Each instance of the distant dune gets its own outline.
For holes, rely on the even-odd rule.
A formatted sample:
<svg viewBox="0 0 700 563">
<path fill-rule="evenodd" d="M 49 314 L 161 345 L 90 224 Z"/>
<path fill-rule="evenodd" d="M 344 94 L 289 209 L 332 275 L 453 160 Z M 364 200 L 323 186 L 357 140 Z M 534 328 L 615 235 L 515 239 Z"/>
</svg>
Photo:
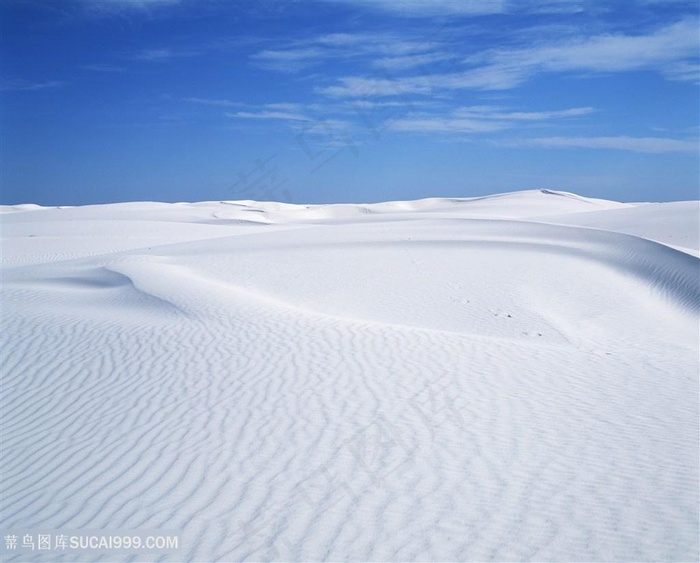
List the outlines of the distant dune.
<svg viewBox="0 0 700 563">
<path fill-rule="evenodd" d="M 297 205 L 271 202 L 233 201 L 168 204 L 145 202 L 54 208 L 31 205 L 2 206 L 2 384 L 1 529 L 168 529 L 182 533 L 182 561 L 379 561 L 440 560 L 692 561 L 698 559 L 699 388 L 698 384 L 700 281 L 699 202 L 625 204 L 544 189 L 485 197 L 339 205 Z M 7 551 L 4 561 L 28 560 Z"/>
</svg>

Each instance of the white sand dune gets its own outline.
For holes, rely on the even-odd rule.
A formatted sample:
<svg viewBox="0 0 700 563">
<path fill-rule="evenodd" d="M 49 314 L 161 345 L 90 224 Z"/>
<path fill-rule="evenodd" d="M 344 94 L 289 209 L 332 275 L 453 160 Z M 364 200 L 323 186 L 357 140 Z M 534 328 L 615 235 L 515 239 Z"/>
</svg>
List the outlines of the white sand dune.
<svg viewBox="0 0 700 563">
<path fill-rule="evenodd" d="M 560 216 L 548 216 L 544 219 L 550 222 L 557 222 L 569 225 L 585 226 L 605 230 L 611 230 L 648 238 L 697 256 L 700 249 L 700 230 L 699 226 L 700 208 L 700 201 L 689 201 L 638 205 L 600 212 L 573 213 Z"/>
<path fill-rule="evenodd" d="M 179 559 L 191 561 L 514 561 L 690 561 L 699 559 L 698 474 L 699 470 L 698 351 L 699 272 L 697 204 L 625 204 L 542 190 L 466 199 L 440 199 L 360 205 L 293 205 L 269 202 L 137 203 L 68 208 L 6 207 L 2 208 L 2 391 L 1 529 L 174 529 L 183 535 Z M 6 561 L 28 560 L 7 552 Z M 97 560 L 124 560 L 112 554 Z M 54 552 L 55 561 L 72 560 Z"/>
</svg>

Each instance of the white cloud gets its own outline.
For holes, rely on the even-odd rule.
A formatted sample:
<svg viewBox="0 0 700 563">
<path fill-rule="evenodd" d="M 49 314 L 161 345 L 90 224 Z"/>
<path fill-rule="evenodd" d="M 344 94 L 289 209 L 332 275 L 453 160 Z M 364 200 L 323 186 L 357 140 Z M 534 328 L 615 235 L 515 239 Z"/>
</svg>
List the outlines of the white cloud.
<svg viewBox="0 0 700 563">
<path fill-rule="evenodd" d="M 333 33 L 320 36 L 314 41 L 322 45 L 337 47 L 342 47 L 350 45 L 356 45 L 359 43 L 363 43 L 369 39 L 368 34 L 336 33 Z"/>
<path fill-rule="evenodd" d="M 374 60 L 372 64 L 377 67 L 392 71 L 396 71 L 419 67 L 438 62 L 449 60 L 455 58 L 453 54 L 436 52 L 389 57 L 385 57 Z"/>
<path fill-rule="evenodd" d="M 5 91 L 33 91 L 57 88 L 63 86 L 66 82 L 58 81 L 34 82 L 22 79 L 18 79 L 16 80 L 12 80 L 5 82 L 0 85 L 0 90 Z"/>
<path fill-rule="evenodd" d="M 116 4 L 140 8 L 145 8 L 153 6 L 178 4 L 182 0 L 87 0 L 87 3 L 96 3 L 98 2 L 104 4 Z"/>
<path fill-rule="evenodd" d="M 465 16 L 478 16 L 496 14 L 521 13 L 543 14 L 550 13 L 575 13 L 584 11 L 587 0 L 326 0 L 333 2 L 338 2 L 362 8 L 378 10 L 405 17 Z"/>
<path fill-rule="evenodd" d="M 403 55 L 427 50 L 435 47 L 436 43 L 422 39 L 408 39 L 393 33 L 331 33 L 307 40 L 307 44 L 336 49 L 347 49 L 352 48 L 354 53 L 365 53 L 369 54 L 378 53 L 389 55 Z"/>
<path fill-rule="evenodd" d="M 131 54 L 131 58 L 138 61 L 161 62 L 168 61 L 177 58 L 196 56 L 202 54 L 202 51 L 192 50 L 174 50 L 168 47 L 163 48 L 148 48 Z"/>
<path fill-rule="evenodd" d="M 399 79 L 373 78 L 358 77 L 344 77 L 340 79 L 340 84 L 323 88 L 318 88 L 317 91 L 328 96 L 341 97 L 378 97 L 399 96 L 409 94 L 426 94 L 430 92 L 430 87 L 422 77 L 410 77 Z"/>
<path fill-rule="evenodd" d="M 539 121 L 584 116 L 592 113 L 596 110 L 590 107 L 581 107 L 562 110 L 531 112 L 524 112 L 504 111 L 500 108 L 493 106 L 473 106 L 456 109 L 455 115 L 464 118 L 495 119 L 502 120 L 525 121 Z"/>
<path fill-rule="evenodd" d="M 142 10 L 164 6 L 179 4 L 181 0 L 82 0 L 82 3 L 85 8 L 95 11 L 111 11 Z"/>
<path fill-rule="evenodd" d="M 123 72 L 127 69 L 115 65 L 105 64 L 91 64 L 87 65 L 84 65 L 79 68 L 86 70 L 97 72 Z"/>
<path fill-rule="evenodd" d="M 526 70 L 520 66 L 508 67 L 493 65 L 473 69 L 458 73 L 453 73 L 431 76 L 430 80 L 433 88 L 438 89 L 458 90 L 463 89 L 492 90 L 504 90 L 514 88 L 524 81 L 527 75 Z"/>
<path fill-rule="evenodd" d="M 302 104 L 293 103 L 285 102 L 280 103 L 273 103 L 265 104 L 264 106 L 266 109 L 273 110 L 293 112 L 299 112 L 303 111 L 304 107 Z"/>
<path fill-rule="evenodd" d="M 379 78 L 355 76 L 343 77 L 335 84 L 317 90 L 322 93 L 335 97 L 388 96 L 400 94 L 425 94 L 443 91 L 468 89 L 481 90 L 507 90 L 518 86 L 539 73 L 570 72 L 621 72 L 637 70 L 652 70 L 674 80 L 698 81 L 697 59 L 700 42 L 697 18 L 688 18 L 644 35 L 603 35 L 576 38 L 524 48 L 491 50 L 466 58 L 463 63 L 472 67 L 456 72 L 417 75 L 397 78 Z"/>
<path fill-rule="evenodd" d="M 175 55 L 172 50 L 168 48 L 161 48 L 159 49 L 146 49 L 135 54 L 134 53 L 134 58 L 138 60 L 151 61 L 162 61 L 170 59 Z"/>
<path fill-rule="evenodd" d="M 310 47 L 284 50 L 266 50 L 256 53 L 251 56 L 251 61 L 258 66 L 266 69 L 284 72 L 294 72 L 313 65 L 324 59 L 325 52 L 317 48 Z"/>
<path fill-rule="evenodd" d="M 392 33 L 334 33 L 291 42 L 274 49 L 266 49 L 252 55 L 250 59 L 253 64 L 266 69 L 283 72 L 294 72 L 333 60 L 372 58 L 380 57 L 376 64 L 383 67 L 404 68 L 455 57 L 437 52 L 439 44 L 432 41 L 404 38 Z"/>
<path fill-rule="evenodd" d="M 587 107 L 550 111 L 528 112 L 507 111 L 502 108 L 494 106 L 471 106 L 456 109 L 447 116 L 424 115 L 401 118 L 390 124 L 389 128 L 396 131 L 413 132 L 475 133 L 499 131 L 516 127 L 523 122 L 541 122 L 565 119 L 587 115 L 593 112 L 593 108 Z"/>
<path fill-rule="evenodd" d="M 700 66 L 697 62 L 683 61 L 679 61 L 668 66 L 663 72 L 665 77 L 670 80 L 695 83 L 696 84 L 700 84 Z"/>
<path fill-rule="evenodd" d="M 531 48 L 495 51 L 483 55 L 495 66 L 508 69 L 523 69 L 553 71 L 582 71 L 605 72 L 627 71 L 648 68 L 663 70 L 663 65 L 692 57 L 697 58 L 700 41 L 698 30 L 698 19 L 689 18 L 662 28 L 652 33 L 644 35 L 603 35 L 577 39 L 566 43 L 543 45 Z"/>
<path fill-rule="evenodd" d="M 413 17 L 420 17 L 442 15 L 467 15 L 472 16 L 488 14 L 501 13 L 505 11 L 507 6 L 506 0 L 331 0 L 338 2 L 355 5 L 359 7 L 386 11 L 399 15 Z"/>
<path fill-rule="evenodd" d="M 303 114 L 305 109 L 313 109 L 313 105 L 305 106 L 295 103 L 273 103 L 254 106 L 241 102 L 237 102 L 225 99 L 216 99 L 192 97 L 190 98 L 183 98 L 182 101 L 215 107 L 219 107 L 234 108 L 232 107 L 245 108 L 237 112 L 225 112 L 224 115 L 229 118 L 252 119 L 263 119 L 297 121 L 308 121 L 312 119 Z"/>
<path fill-rule="evenodd" d="M 647 153 L 665 153 L 682 152 L 697 153 L 700 148 L 700 140 L 684 140 L 650 137 L 632 137 L 626 136 L 604 137 L 553 137 L 530 139 L 515 144 L 519 146 L 524 145 L 538 146 L 552 148 L 579 148 L 602 149 L 611 149 Z"/>
<path fill-rule="evenodd" d="M 552 13 L 556 14 L 563 13 L 577 13 L 585 11 L 585 0 L 533 0 L 529 1 L 525 0 L 510 0 L 507 7 L 507 12 L 524 12 L 536 14 L 541 14 Z"/>
<path fill-rule="evenodd" d="M 174 7 L 186 1 L 184 0 L 79 0 L 74 4 L 85 16 L 92 17 L 125 17 L 133 15 L 143 15 L 149 18 L 156 16 L 168 7 Z"/>
<path fill-rule="evenodd" d="M 499 131 L 510 127 L 507 123 L 502 122 L 460 118 L 452 116 L 453 117 L 438 117 L 410 118 L 400 119 L 390 124 L 389 128 L 394 131 L 413 132 L 436 132 L 459 133 L 478 133 Z"/>
<path fill-rule="evenodd" d="M 213 99 L 192 97 L 190 98 L 184 98 L 183 101 L 205 105 L 215 106 L 220 107 L 238 107 L 246 105 L 240 102 L 234 102 L 229 100 L 221 99 Z"/>
<path fill-rule="evenodd" d="M 310 121 L 310 119 L 302 114 L 279 111 L 265 110 L 256 112 L 244 111 L 233 113 L 225 113 L 226 117 L 248 119 L 269 119 L 295 121 Z"/>
<path fill-rule="evenodd" d="M 505 69 L 493 67 L 484 67 L 456 73 L 426 74 L 394 78 L 354 77 L 343 77 L 339 79 L 339 84 L 317 89 L 318 92 L 335 97 L 355 97 L 372 96 L 381 97 L 414 94 L 433 94 L 440 91 L 469 89 L 486 90 L 501 90 L 513 88 L 524 80 L 524 72 L 517 69 Z"/>
<path fill-rule="evenodd" d="M 348 102 L 351 106 L 355 108 L 366 109 L 371 109 L 391 107 L 399 107 L 408 105 L 406 102 L 398 101 L 381 101 L 359 100 L 355 100 Z"/>
</svg>

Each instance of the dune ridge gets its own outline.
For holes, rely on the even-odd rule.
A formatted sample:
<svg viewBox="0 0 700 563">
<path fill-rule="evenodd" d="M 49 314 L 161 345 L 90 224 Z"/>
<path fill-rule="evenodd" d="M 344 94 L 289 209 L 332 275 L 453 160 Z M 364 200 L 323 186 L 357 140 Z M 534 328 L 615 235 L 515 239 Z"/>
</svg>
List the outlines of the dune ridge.
<svg viewBox="0 0 700 563">
<path fill-rule="evenodd" d="M 57 209 L 3 209 L 1 529 L 167 529 L 181 532 L 183 548 L 174 560 L 202 561 L 431 560 L 693 560 L 698 558 L 698 348 L 699 258 L 668 246 L 665 233 L 687 236 L 692 249 L 695 226 L 685 204 L 659 209 L 649 237 L 634 205 L 537 190 L 490 197 L 332 206 L 304 206 L 266 202 L 139 203 Z M 146 556 L 109 554 L 93 560 L 154 560 Z M 5 551 L 4 561 L 27 560 Z M 588 212 L 596 226 L 581 223 Z"/>
</svg>

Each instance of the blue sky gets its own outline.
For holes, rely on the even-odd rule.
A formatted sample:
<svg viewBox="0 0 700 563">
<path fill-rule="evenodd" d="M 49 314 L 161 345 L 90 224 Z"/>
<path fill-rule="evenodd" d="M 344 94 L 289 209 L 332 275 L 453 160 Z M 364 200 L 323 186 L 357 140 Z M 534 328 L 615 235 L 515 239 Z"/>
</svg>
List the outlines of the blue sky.
<svg viewBox="0 0 700 563">
<path fill-rule="evenodd" d="M 439 196 L 462 197 L 542 187 L 625 201 L 657 201 L 699 199 L 699 11 L 696 0 L 218 0 L 136 0 L 24 1 L 4 0 L 0 5 L 0 123 L 2 204 L 73 205 L 133 200 L 178 201 L 250 199 L 306 203 L 369 202 Z"/>
</svg>

